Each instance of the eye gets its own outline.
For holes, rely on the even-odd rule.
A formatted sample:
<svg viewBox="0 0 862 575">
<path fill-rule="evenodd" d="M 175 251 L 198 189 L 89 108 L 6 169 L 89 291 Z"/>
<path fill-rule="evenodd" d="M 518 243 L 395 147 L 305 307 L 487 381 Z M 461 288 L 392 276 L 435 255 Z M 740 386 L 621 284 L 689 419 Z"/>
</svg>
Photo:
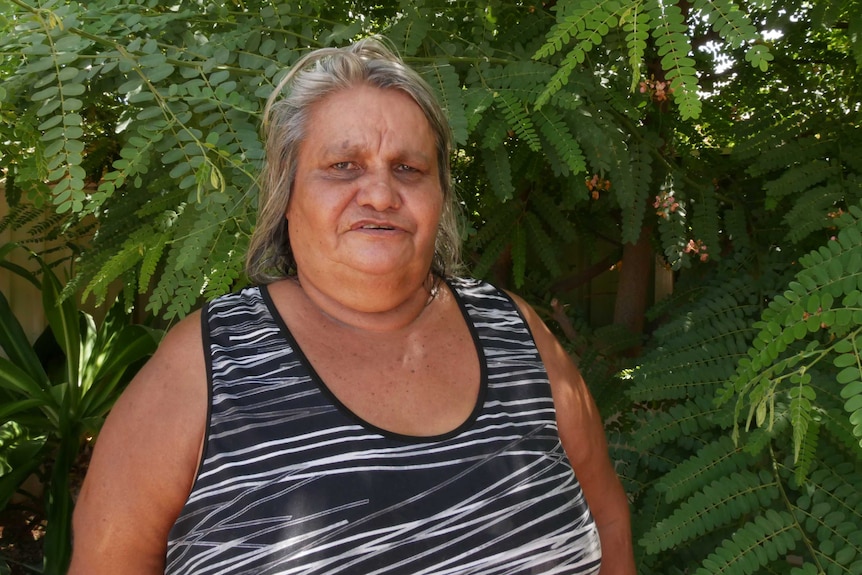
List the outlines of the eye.
<svg viewBox="0 0 862 575">
<path fill-rule="evenodd" d="M 355 169 L 356 167 L 354 163 L 349 161 L 343 161 L 334 163 L 331 167 L 336 170 L 346 170 Z"/>
<path fill-rule="evenodd" d="M 397 164 L 396 169 L 397 171 L 409 173 L 415 173 L 420 171 L 416 168 L 407 164 Z"/>
</svg>

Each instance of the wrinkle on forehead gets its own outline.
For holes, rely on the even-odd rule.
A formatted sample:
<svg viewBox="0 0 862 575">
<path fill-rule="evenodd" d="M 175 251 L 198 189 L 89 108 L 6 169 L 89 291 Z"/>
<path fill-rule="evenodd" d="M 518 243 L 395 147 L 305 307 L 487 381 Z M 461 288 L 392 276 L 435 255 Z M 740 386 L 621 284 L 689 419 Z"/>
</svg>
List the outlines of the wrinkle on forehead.
<svg viewBox="0 0 862 575">
<path fill-rule="evenodd" d="M 326 155 L 344 155 L 385 154 L 388 159 L 412 159 L 436 165 L 437 157 L 437 141 L 430 122 L 419 106 L 407 93 L 365 86 L 357 88 L 355 92 L 337 92 L 320 101 L 313 107 L 309 120 L 310 133 L 304 144 L 314 142 L 317 152 Z M 357 118 L 342 112 L 342 106 L 351 106 L 342 99 L 362 100 L 364 107 L 363 118 Z M 401 103 L 406 105 L 393 105 L 393 101 L 388 98 L 376 97 L 380 94 L 393 95 L 403 99 Z M 369 128 L 369 117 L 373 122 Z M 340 121 L 332 122 L 336 117 Z"/>
<path fill-rule="evenodd" d="M 371 134 L 361 134 L 359 138 L 353 139 L 348 136 L 331 145 L 324 145 L 323 154 L 341 154 L 361 156 L 370 151 L 381 153 L 388 140 L 383 134 L 378 138 L 371 137 Z M 406 138 L 403 142 L 395 142 L 390 151 L 395 158 L 413 158 L 429 163 L 437 159 L 435 154 L 430 155 L 418 145 Z"/>
</svg>

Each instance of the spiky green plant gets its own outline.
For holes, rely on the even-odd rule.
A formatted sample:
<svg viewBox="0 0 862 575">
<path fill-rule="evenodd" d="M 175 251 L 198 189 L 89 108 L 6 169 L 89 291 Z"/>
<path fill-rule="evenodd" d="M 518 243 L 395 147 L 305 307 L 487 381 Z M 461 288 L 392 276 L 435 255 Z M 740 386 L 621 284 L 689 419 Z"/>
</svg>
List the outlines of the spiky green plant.
<svg viewBox="0 0 862 575">
<path fill-rule="evenodd" d="M 70 473 L 87 441 L 97 433 L 109 410 L 140 362 L 155 350 L 159 333 L 130 323 L 122 305 L 113 305 L 106 318 L 97 326 L 92 316 L 80 310 L 74 298 L 60 298 L 63 287 L 50 265 L 34 254 L 40 273 L 34 273 L 5 259 L 18 245 L 8 244 L 0 248 L 0 267 L 27 280 L 41 291 L 43 307 L 49 324 L 48 337 L 52 337 L 60 355 L 58 366 L 39 355 L 29 341 L 9 305 L 6 296 L 0 292 L 0 346 L 6 357 L 0 357 L 0 508 L 4 508 L 31 475 L 36 475 L 45 486 L 44 497 L 32 503 L 43 510 L 47 519 L 43 572 L 50 575 L 65 573 L 71 550 L 71 517 L 73 502 L 70 487 Z"/>
</svg>

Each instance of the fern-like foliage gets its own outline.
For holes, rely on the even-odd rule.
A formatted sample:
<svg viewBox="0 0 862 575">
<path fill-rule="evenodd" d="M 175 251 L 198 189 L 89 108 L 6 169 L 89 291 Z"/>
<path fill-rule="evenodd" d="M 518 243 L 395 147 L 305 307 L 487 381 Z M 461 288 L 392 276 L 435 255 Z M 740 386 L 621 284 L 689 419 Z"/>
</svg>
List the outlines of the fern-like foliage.
<svg viewBox="0 0 862 575">
<path fill-rule="evenodd" d="M 643 67 L 648 46 L 650 26 L 650 14 L 647 10 L 646 3 L 633 3 L 622 12 L 620 22 L 623 30 L 626 34 L 625 41 L 626 41 L 629 65 L 632 71 L 630 90 L 634 91 L 638 85 L 641 77 L 641 71 Z"/>
<path fill-rule="evenodd" d="M 789 394 L 794 431 L 794 454 L 797 459 L 804 443 L 811 420 L 816 391 L 812 385 L 812 372 L 831 356 L 844 367 L 838 379 L 839 384 L 852 386 L 841 394 L 851 398 L 846 407 L 853 415 L 862 398 L 859 394 L 862 377 L 862 358 L 858 354 L 857 340 L 862 332 L 862 311 L 858 307 L 862 284 L 862 208 L 853 206 L 850 215 L 840 219 L 841 230 L 835 240 L 830 240 L 827 245 L 800 258 L 802 268 L 783 295 L 775 298 L 764 312 L 754 344 L 755 352 L 740 361 L 739 368 L 725 391 L 724 397 L 738 396 L 736 407 L 738 413 L 748 404 L 747 425 L 761 426 L 770 421 L 777 394 Z M 803 347 L 797 344 L 804 341 L 808 343 Z M 856 437 L 862 438 L 862 428 Z M 829 335 L 821 340 L 820 334 Z"/>
<path fill-rule="evenodd" d="M 855 573 L 862 565 L 860 554 L 862 531 L 858 526 L 862 515 L 862 500 L 858 488 L 859 482 L 862 478 L 859 467 L 839 457 L 820 458 L 819 467 L 812 472 L 807 484 L 809 489 L 796 500 L 795 518 L 804 528 L 808 538 L 806 542 L 815 563 L 823 573 Z"/>
<path fill-rule="evenodd" d="M 482 159 L 487 171 L 487 176 L 498 198 L 504 201 L 511 199 L 514 194 L 514 187 L 512 184 L 512 175 L 511 166 L 505 144 L 501 143 L 493 148 L 482 150 Z"/>
<path fill-rule="evenodd" d="M 731 376 L 737 363 L 745 357 L 755 330 L 750 325 L 750 321 L 760 308 L 753 294 L 756 288 L 750 278 L 738 278 L 730 281 L 720 281 L 704 286 L 699 286 L 690 293 L 680 293 L 674 304 L 679 309 L 674 320 L 660 327 L 655 334 L 663 343 L 635 374 L 633 384 L 628 393 L 635 402 L 650 399 L 678 399 L 696 397 L 712 397 L 717 386 Z"/>
<path fill-rule="evenodd" d="M 431 86 L 435 88 L 442 106 L 447 114 L 456 144 L 466 144 L 468 136 L 468 124 L 460 79 L 455 71 L 445 61 L 441 61 L 424 74 Z"/>
<path fill-rule="evenodd" d="M 416 54 L 429 31 L 429 20 L 422 12 L 424 9 L 413 4 L 404 6 L 405 9 L 396 20 L 385 29 L 385 34 L 404 56 L 412 56 Z"/>
<path fill-rule="evenodd" d="M 582 64 L 593 47 L 598 46 L 611 29 L 617 27 L 622 6 L 617 0 L 605 0 L 598 2 L 575 0 L 557 5 L 557 22 L 548 34 L 546 42 L 535 55 L 537 59 L 547 57 L 559 52 L 572 41 L 573 45 L 565 55 L 559 68 L 545 90 L 537 99 L 536 104 L 540 107 L 546 103 L 550 97 L 568 83 L 569 77 L 578 65 Z"/>
<path fill-rule="evenodd" d="M 700 447 L 704 431 L 718 425 L 724 428 L 729 423 L 728 410 L 716 408 L 709 399 L 701 397 L 670 405 L 666 408 L 645 414 L 643 424 L 632 437 L 638 447 L 645 449 L 651 449 L 668 442 L 686 437 L 689 449 L 693 446 Z"/>
<path fill-rule="evenodd" d="M 699 490 L 682 504 L 666 519 L 659 522 L 641 541 L 648 552 L 653 553 L 674 547 L 731 525 L 743 515 L 756 513 L 763 507 L 767 507 L 781 495 L 777 483 L 765 470 L 758 473 L 747 470 L 740 472 L 735 472 L 716 480 Z"/>
<path fill-rule="evenodd" d="M 679 268 L 686 263 L 684 253 L 688 237 L 687 230 L 688 212 L 685 206 L 686 196 L 683 184 L 684 180 L 679 173 L 670 173 L 656 195 L 656 204 L 660 217 L 658 224 L 658 231 L 665 261 L 673 268 Z M 670 209 L 675 205 L 679 206 L 675 209 Z M 670 208 L 664 207 L 670 203 Z"/>
<path fill-rule="evenodd" d="M 789 555 L 802 564 L 793 572 L 851 574 L 862 568 L 862 520 L 857 482 L 862 464 L 862 445 L 855 425 L 861 404 L 859 292 L 862 267 L 862 208 L 853 205 L 836 221 L 835 239 L 787 264 L 778 254 L 768 267 L 761 260 L 754 268 L 749 257 L 721 260 L 714 280 L 694 282 L 654 311 L 661 316 L 673 309 L 673 319 L 655 331 L 655 346 L 627 376 L 629 397 L 638 405 L 631 442 L 644 452 L 646 461 L 628 462 L 642 471 L 625 473 L 642 479 L 651 473 L 655 483 L 640 483 L 638 498 L 654 518 L 652 526 L 635 523 L 642 549 L 640 560 L 649 572 L 667 572 L 671 564 L 700 574 L 785 572 Z M 760 293 L 773 293 L 780 284 L 785 291 L 764 306 Z"/>
<path fill-rule="evenodd" d="M 697 0 L 693 5 L 693 9 L 698 12 L 703 19 L 734 49 L 746 45 L 750 45 L 745 54 L 745 59 L 754 66 L 765 71 L 773 57 L 761 46 L 752 45 L 761 37 L 747 14 L 738 8 L 740 7 L 730 0 Z"/>
<path fill-rule="evenodd" d="M 698 85 L 695 68 L 695 61 L 690 55 L 692 48 L 686 33 L 687 29 L 685 17 L 679 5 L 658 1 L 651 11 L 651 20 L 657 24 L 652 34 L 656 42 L 657 50 L 666 79 L 670 81 L 670 87 L 683 118 L 693 118 L 699 116 L 701 109 L 700 99 L 697 94 Z"/>
<path fill-rule="evenodd" d="M 555 199 L 538 189 L 530 192 L 526 199 L 507 202 L 507 209 L 498 211 L 498 217 L 485 222 L 481 229 L 471 240 L 470 246 L 482 255 L 473 265 L 473 273 L 482 276 L 490 276 L 493 268 L 500 260 L 503 253 L 511 260 L 514 284 L 519 287 L 523 286 L 528 270 L 528 262 L 542 265 L 546 274 L 561 275 L 564 265 L 560 254 L 553 249 L 561 242 L 573 242 L 578 236 L 577 232 L 556 203 Z"/>
<path fill-rule="evenodd" d="M 765 146 L 768 138 L 774 144 L 749 168 L 752 175 L 765 177 L 764 190 L 773 208 L 779 209 L 792 201 L 792 206 L 786 208 L 785 219 L 789 230 L 788 238 L 795 243 L 801 243 L 834 227 L 833 219 L 849 206 L 862 201 L 862 184 L 858 176 L 857 151 L 862 149 L 862 133 L 858 128 L 839 126 L 832 137 L 822 137 L 819 133 L 830 120 L 816 114 L 803 120 L 806 126 L 818 130 L 812 135 L 806 135 L 800 138 L 788 138 L 783 142 L 775 142 L 775 137 L 765 134 L 755 134 L 747 145 Z"/>
<path fill-rule="evenodd" d="M 55 263 L 61 258 L 75 257 L 93 231 L 94 225 L 93 221 L 86 221 L 66 213 L 58 213 L 49 207 L 36 205 L 26 199 L 15 197 L 15 192 L 10 190 L 8 181 L 5 200 L 6 214 L 0 218 L 0 232 L 13 231 L 21 237 L 19 243 L 41 249 L 44 254 L 52 254 L 50 260 Z"/>
<path fill-rule="evenodd" d="M 536 123 L 542 138 L 543 148 L 549 155 L 549 161 L 553 170 L 556 175 L 566 176 L 585 173 L 587 168 L 584 156 L 579 143 L 573 137 L 569 128 L 561 114 L 552 108 L 548 107 L 535 112 Z"/>
<path fill-rule="evenodd" d="M 424 2 L 311 2 L 298 7 L 286 2 L 252 1 L 233 11 L 184 3 L 174 11 L 148 1 L 101 0 L 87 4 L 59 2 L 43 10 L 19 2 L 15 25 L 3 39 L 6 54 L 22 53 L 23 64 L 8 58 L 1 96 L 3 113 L 19 112 L 14 137 L 3 138 L 4 164 L 15 186 L 74 215 L 97 217 L 101 229 L 83 255 L 73 285 L 100 299 L 112 283 L 134 278 L 136 292 L 154 290 L 150 310 L 164 315 L 170 289 L 190 290 L 179 298 L 187 304 L 228 285 L 228 277 L 241 284 L 241 256 L 223 237 L 245 242 L 254 224 L 255 181 L 263 151 L 257 128 L 263 103 L 285 70 L 308 48 L 337 45 L 368 34 L 382 32 L 433 87 L 449 117 L 463 166 L 468 224 L 477 229 L 516 199 L 523 213 L 488 252 L 470 254 L 472 260 L 487 262 L 478 271 L 508 267 L 505 282 L 541 286 L 574 272 L 562 253 L 570 240 L 554 232 L 562 226 L 533 209 L 529 196 L 537 193 L 568 215 L 595 224 L 602 221 L 611 242 L 634 243 L 653 222 L 649 209 L 672 152 L 662 135 L 644 127 L 643 119 L 656 103 L 636 90 L 647 70 L 660 72 L 673 87 L 671 97 L 685 116 L 693 116 L 697 101 L 688 34 L 695 17 L 672 2 L 566 1 L 556 3 L 555 13 L 511 3 L 449 5 L 442 11 Z M 695 12 L 717 14 L 728 46 L 748 33 L 741 11 L 726 2 L 705 5 Z M 662 236 L 669 253 L 682 254 L 690 234 L 678 225 Z M 583 183 L 595 177 L 605 184 L 596 197 Z M 685 263 L 685 256 L 667 257 L 675 263 Z M 184 313 L 185 303 L 167 314 Z"/>
<path fill-rule="evenodd" d="M 692 5 L 660 0 L 626 3 L 609 0 L 594 2 L 583 0 L 570 0 L 556 4 L 556 22 L 547 35 L 544 43 L 534 55 L 535 59 L 549 59 L 561 54 L 559 68 L 535 102 L 540 108 L 568 84 L 573 72 L 586 61 L 595 48 L 620 31 L 624 37 L 625 51 L 631 71 L 630 89 L 634 90 L 642 80 L 641 70 L 648 65 L 647 57 L 653 53 L 661 71 L 662 80 L 667 80 L 682 119 L 699 117 L 701 110 L 696 65 L 689 36 L 690 19 L 695 19 L 713 27 L 731 50 L 746 46 L 745 60 L 764 72 L 773 57 L 763 44 L 754 44 L 761 36 L 747 13 L 731 0 L 700 0 Z"/>
<path fill-rule="evenodd" d="M 754 457 L 743 449 L 728 436 L 720 436 L 714 441 L 705 445 L 693 455 L 662 477 L 656 486 L 657 492 L 663 494 L 668 502 L 672 503 L 690 495 L 723 478 L 747 469 L 754 463 Z"/>
<path fill-rule="evenodd" d="M 782 512 L 769 509 L 762 515 L 758 515 L 739 529 L 709 556 L 694 575 L 708 575 L 718 573 L 740 573 L 746 575 L 757 572 L 764 566 L 786 556 L 789 551 L 795 548 L 799 533 L 792 515 L 787 512 Z"/>
<path fill-rule="evenodd" d="M 720 227 L 722 220 L 719 211 L 719 203 L 716 186 L 711 183 L 702 186 L 692 192 L 692 201 L 694 214 L 691 220 L 691 233 L 698 246 L 698 254 L 715 260 L 721 258 L 721 231 Z"/>
<path fill-rule="evenodd" d="M 542 148 L 538 135 L 532 120 L 527 110 L 511 95 L 504 93 L 500 93 L 497 98 L 500 111 L 505 118 L 511 130 L 534 151 L 538 151 Z"/>
<path fill-rule="evenodd" d="M 622 212 L 621 235 L 623 243 L 635 243 L 645 222 L 651 221 L 647 217 L 647 208 L 652 196 L 653 172 L 652 157 L 650 153 L 652 148 L 647 144 L 640 142 L 634 142 L 630 147 L 628 163 L 630 167 L 631 179 L 627 179 L 632 189 L 628 190 L 623 189 L 623 194 L 618 195 Z M 620 186 L 614 188 L 619 191 Z"/>
</svg>

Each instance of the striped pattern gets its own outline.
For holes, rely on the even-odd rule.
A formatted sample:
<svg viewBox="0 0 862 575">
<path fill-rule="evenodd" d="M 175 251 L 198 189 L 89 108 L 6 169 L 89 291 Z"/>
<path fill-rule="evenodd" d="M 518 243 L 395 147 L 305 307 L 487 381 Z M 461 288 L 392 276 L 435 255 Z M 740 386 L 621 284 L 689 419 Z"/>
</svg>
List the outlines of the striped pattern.
<svg viewBox="0 0 862 575">
<path fill-rule="evenodd" d="M 440 437 L 418 438 L 388 433 L 364 423 L 338 403 L 315 374 L 275 310 L 266 288 L 253 288 L 212 301 L 204 315 L 211 387 L 210 425 L 199 475 L 186 505 L 171 531 L 166 560 L 166 574 L 440 575 L 595 574 L 599 570 L 600 552 L 597 530 L 558 437 L 547 376 L 528 328 L 511 300 L 488 284 L 461 279 L 450 281 L 475 340 L 482 367 L 481 393 L 473 414 L 459 429 Z"/>
</svg>

